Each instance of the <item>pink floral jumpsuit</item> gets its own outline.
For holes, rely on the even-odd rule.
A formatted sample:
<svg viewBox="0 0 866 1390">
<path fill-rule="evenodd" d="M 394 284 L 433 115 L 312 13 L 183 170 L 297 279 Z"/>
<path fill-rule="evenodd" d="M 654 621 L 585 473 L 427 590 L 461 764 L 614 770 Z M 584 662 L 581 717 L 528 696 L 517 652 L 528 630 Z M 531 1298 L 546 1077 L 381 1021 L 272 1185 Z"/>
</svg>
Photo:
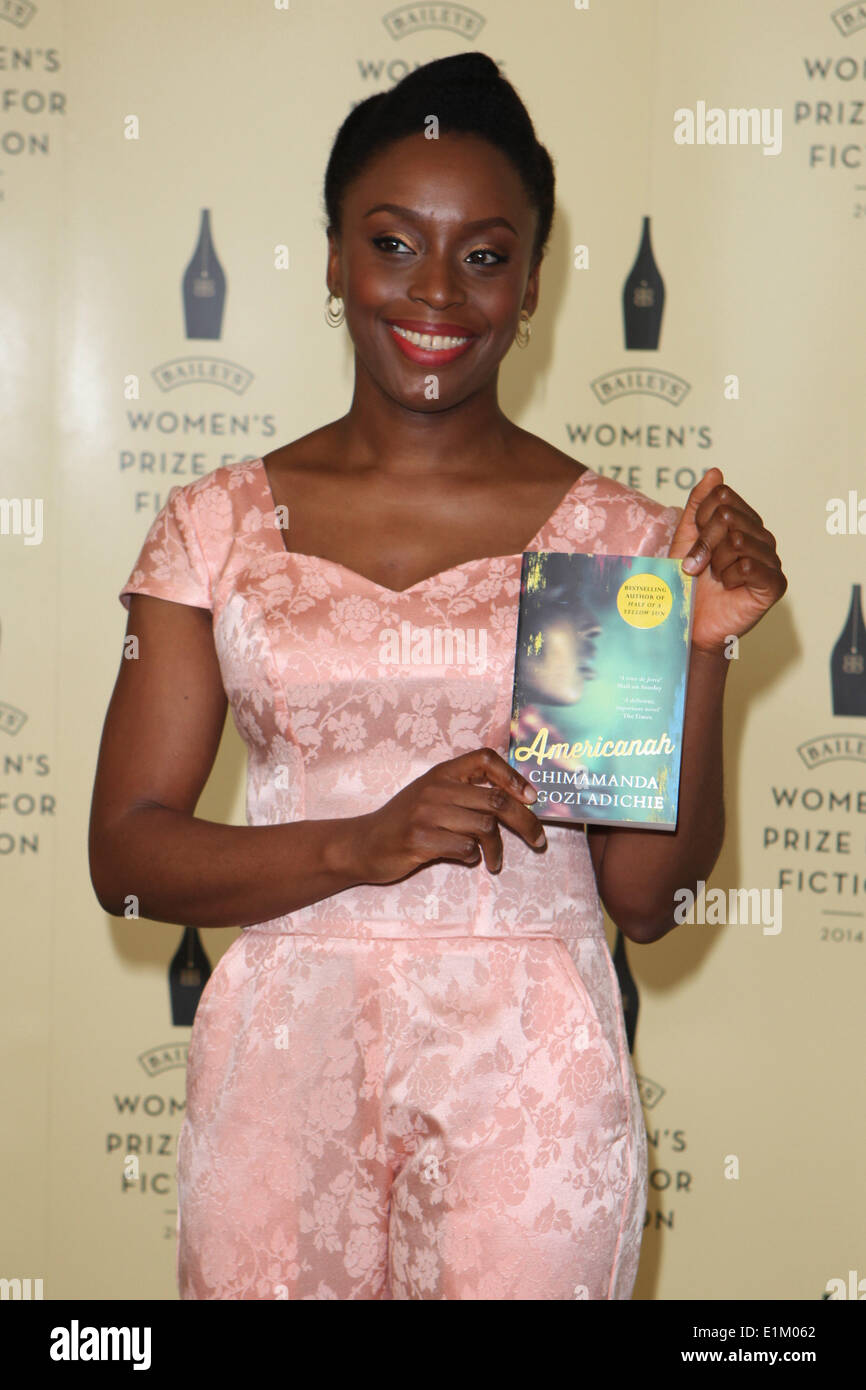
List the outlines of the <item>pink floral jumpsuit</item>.
<svg viewBox="0 0 866 1390">
<path fill-rule="evenodd" d="M 646 1135 L 586 836 L 579 827 L 550 824 L 543 854 L 504 827 L 501 873 L 439 859 L 391 885 L 360 885 L 276 919 L 244 928 L 217 963 L 197 1010 L 188 1059 L 186 1109 L 178 1149 L 178 1286 L 182 1299 L 629 1299 L 638 1264 L 646 1197 Z M 120 599 L 137 592 L 210 609 L 224 687 L 248 753 L 247 818 L 251 826 L 359 815 L 375 810 L 437 762 L 485 745 L 507 754 L 521 554 L 469 560 L 396 593 L 332 561 L 288 551 L 262 459 L 224 466 L 168 494 Z M 665 555 L 681 513 L 589 470 L 576 479 L 526 549 Z"/>
</svg>

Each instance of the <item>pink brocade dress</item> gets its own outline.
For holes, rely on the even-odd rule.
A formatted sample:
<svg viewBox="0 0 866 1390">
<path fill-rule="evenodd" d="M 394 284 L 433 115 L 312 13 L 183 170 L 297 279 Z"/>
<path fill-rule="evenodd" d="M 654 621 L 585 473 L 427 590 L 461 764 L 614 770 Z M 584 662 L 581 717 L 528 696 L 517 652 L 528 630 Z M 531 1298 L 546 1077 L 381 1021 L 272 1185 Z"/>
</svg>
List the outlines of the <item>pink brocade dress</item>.
<svg viewBox="0 0 866 1390">
<path fill-rule="evenodd" d="M 389 885 L 359 885 L 284 916 L 246 927 L 217 963 L 198 1006 L 188 1055 L 186 1111 L 178 1146 L 178 1287 L 182 1299 L 629 1299 L 637 1272 L 646 1198 L 646 1135 L 591 858 L 580 827 L 550 824 L 543 853 L 504 827 L 502 871 L 438 860 Z M 395 593 L 333 561 L 287 551 L 262 459 L 222 467 L 170 493 L 120 597 L 141 593 L 209 609 L 224 687 L 248 754 L 246 814 L 251 826 L 360 815 L 376 809 L 435 764 L 481 746 L 508 751 L 521 554 L 470 560 Z M 665 555 L 681 513 L 589 470 L 577 478 L 526 549 Z"/>
</svg>

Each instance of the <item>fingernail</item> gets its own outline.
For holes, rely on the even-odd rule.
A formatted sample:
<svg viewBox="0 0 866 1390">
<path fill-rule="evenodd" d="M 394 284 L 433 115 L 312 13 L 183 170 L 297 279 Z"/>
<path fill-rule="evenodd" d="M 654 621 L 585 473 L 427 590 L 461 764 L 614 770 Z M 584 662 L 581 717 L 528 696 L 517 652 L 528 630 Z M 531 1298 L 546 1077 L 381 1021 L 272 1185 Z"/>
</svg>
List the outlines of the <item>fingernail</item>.
<svg viewBox="0 0 866 1390">
<path fill-rule="evenodd" d="M 688 573 L 693 573 L 698 564 L 698 557 L 691 555 L 687 555 L 682 562 L 682 568 Z"/>
<path fill-rule="evenodd" d="M 529 803 L 534 802 L 537 798 L 538 794 L 536 789 L 528 785 L 523 792 L 524 797 Z"/>
<path fill-rule="evenodd" d="M 533 843 L 540 847 L 546 844 L 546 837 L 543 827 L 539 832 L 538 836 Z"/>
</svg>

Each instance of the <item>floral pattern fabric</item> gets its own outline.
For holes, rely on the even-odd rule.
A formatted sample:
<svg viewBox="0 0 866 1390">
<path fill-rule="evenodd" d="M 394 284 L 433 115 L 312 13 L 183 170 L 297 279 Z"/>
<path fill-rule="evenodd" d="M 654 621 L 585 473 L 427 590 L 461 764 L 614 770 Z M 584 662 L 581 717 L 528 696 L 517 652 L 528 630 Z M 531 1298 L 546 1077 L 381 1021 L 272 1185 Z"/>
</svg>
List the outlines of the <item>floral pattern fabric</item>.
<svg viewBox="0 0 866 1390">
<path fill-rule="evenodd" d="M 636 1276 L 646 1196 L 646 1136 L 587 839 L 577 826 L 546 825 L 547 849 L 541 854 L 504 826 L 502 870 L 437 861 L 390 885 L 359 885 L 276 919 L 246 927 L 219 960 L 199 1004 L 188 1054 L 186 1111 L 178 1148 L 178 1284 L 182 1299 L 628 1299 Z M 120 597 L 143 593 L 209 609 L 225 692 L 248 753 L 246 813 L 251 826 L 373 812 L 434 764 L 483 745 L 507 753 L 522 554 L 471 560 L 396 592 L 329 560 L 288 550 L 262 459 L 225 466 L 169 494 Z M 680 513 L 587 469 L 524 549 L 666 555 Z"/>
</svg>

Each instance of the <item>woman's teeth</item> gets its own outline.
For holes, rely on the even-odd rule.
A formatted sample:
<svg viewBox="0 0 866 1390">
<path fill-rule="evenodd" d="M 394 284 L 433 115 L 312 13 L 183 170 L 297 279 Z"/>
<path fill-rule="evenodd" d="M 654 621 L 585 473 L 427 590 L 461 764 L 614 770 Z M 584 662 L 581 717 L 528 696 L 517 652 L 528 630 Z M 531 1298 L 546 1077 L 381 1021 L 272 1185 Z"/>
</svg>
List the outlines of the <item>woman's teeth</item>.
<svg viewBox="0 0 866 1390">
<path fill-rule="evenodd" d="M 388 326 L 392 331 L 422 349 L 435 351 L 452 349 L 467 342 L 469 337 L 452 337 L 440 335 L 421 334 L 409 331 L 392 324 Z"/>
</svg>

